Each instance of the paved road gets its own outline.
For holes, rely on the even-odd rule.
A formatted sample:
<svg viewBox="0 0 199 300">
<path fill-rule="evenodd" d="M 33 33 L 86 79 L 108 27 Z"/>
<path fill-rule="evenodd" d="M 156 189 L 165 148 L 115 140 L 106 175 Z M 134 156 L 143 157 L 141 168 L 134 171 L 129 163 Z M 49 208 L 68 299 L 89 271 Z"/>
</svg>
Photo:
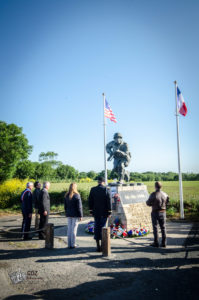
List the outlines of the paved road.
<svg viewBox="0 0 199 300">
<path fill-rule="evenodd" d="M 1 299 L 78 299 L 85 300 L 96 299 L 133 299 L 137 300 L 154 299 L 199 299 L 199 224 L 194 224 L 178 222 L 168 222 L 168 245 L 166 249 L 161 248 L 155 249 L 148 246 L 152 240 L 152 234 L 140 238 L 124 240 L 111 240 L 112 254 L 110 258 L 103 258 L 100 253 L 96 253 L 93 237 L 85 233 L 84 229 L 87 218 L 79 225 L 77 241 L 80 247 L 73 250 L 67 249 L 66 238 L 66 217 L 52 216 L 50 221 L 55 224 L 55 248 L 51 250 L 44 249 L 44 242 L 34 237 L 32 241 L 22 241 L 15 235 L 1 234 L 0 243 L 0 283 Z M 19 230 L 21 225 L 21 216 L 15 217 L 5 217 L 0 219 L 0 227 L 9 230 Z M 17 283 L 13 281 L 17 271 L 22 282 Z"/>
</svg>

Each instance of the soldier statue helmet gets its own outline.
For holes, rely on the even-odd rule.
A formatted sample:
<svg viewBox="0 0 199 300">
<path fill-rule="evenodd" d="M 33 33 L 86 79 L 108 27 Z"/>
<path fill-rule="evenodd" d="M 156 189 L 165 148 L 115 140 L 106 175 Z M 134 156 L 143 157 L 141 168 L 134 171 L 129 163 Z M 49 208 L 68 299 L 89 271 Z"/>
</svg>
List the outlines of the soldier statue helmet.
<svg viewBox="0 0 199 300">
<path fill-rule="evenodd" d="M 113 138 L 115 139 L 106 145 L 106 150 L 109 155 L 108 161 L 114 159 L 113 165 L 114 163 L 113 171 L 115 171 L 118 175 L 120 183 L 123 180 L 129 181 L 129 172 L 125 170 L 125 166 L 126 168 L 128 166 L 131 159 L 131 153 L 130 153 L 128 148 L 128 144 L 124 142 L 123 141 L 122 135 L 119 133 L 115 133 Z"/>
</svg>

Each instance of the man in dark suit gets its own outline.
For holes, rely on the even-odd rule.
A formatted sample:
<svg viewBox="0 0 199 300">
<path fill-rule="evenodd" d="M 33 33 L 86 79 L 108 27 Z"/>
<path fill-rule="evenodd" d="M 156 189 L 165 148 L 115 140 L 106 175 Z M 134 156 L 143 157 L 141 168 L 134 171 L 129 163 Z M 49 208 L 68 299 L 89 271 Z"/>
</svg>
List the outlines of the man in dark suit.
<svg viewBox="0 0 199 300">
<path fill-rule="evenodd" d="M 104 227 L 107 221 L 107 219 L 111 214 L 111 199 L 110 194 L 104 183 L 105 182 L 103 177 L 99 177 L 98 180 L 98 186 L 91 188 L 91 190 L 89 196 L 89 208 L 90 212 L 94 217 L 95 222 L 94 231 L 94 238 L 96 241 L 97 247 L 97 251 L 100 252 L 101 251 L 101 247 L 100 242 L 102 238 L 102 227 Z"/>
<path fill-rule="evenodd" d="M 21 206 L 23 218 L 22 227 L 22 232 L 27 232 L 31 231 L 30 230 L 32 215 L 32 194 L 33 184 L 32 182 L 28 182 L 26 186 L 27 188 L 22 192 L 21 197 Z M 24 233 L 23 235 L 23 239 L 26 240 L 32 239 L 29 235 L 28 233 Z"/>
<path fill-rule="evenodd" d="M 50 183 L 48 182 L 44 182 L 43 184 L 43 188 L 41 191 L 40 195 L 39 208 L 40 220 L 39 229 L 45 228 L 46 224 L 48 223 L 48 219 L 50 212 L 50 197 L 48 191 L 50 187 Z M 45 239 L 46 236 L 44 231 L 40 231 L 39 234 L 39 239 Z"/>
<path fill-rule="evenodd" d="M 38 230 L 39 228 L 39 216 L 38 212 L 39 206 L 40 194 L 41 190 L 40 192 L 41 185 L 37 180 L 34 184 L 35 189 L 33 193 L 33 202 L 35 209 L 35 230 Z"/>
</svg>

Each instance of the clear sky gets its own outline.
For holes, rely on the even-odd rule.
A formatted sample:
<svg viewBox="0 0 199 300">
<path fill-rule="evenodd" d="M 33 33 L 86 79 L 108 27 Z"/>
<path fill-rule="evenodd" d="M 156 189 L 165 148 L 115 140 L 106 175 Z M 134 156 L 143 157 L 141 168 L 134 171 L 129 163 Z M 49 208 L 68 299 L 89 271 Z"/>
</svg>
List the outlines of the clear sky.
<svg viewBox="0 0 199 300">
<path fill-rule="evenodd" d="M 186 117 L 180 116 L 180 139 L 182 172 L 199 172 L 199 124 L 198 120 L 199 110 L 199 0 L 169 0 L 165 1 L 153 0 L 22 0 L 0 0 L 0 98 L 1 104 L 0 119 L 8 123 L 15 123 L 22 128 L 34 150 L 29 159 L 36 162 L 41 152 L 53 151 L 59 154 L 58 159 L 65 163 L 73 166 L 80 171 L 100 171 L 104 168 L 103 153 L 103 110 L 102 93 L 104 92 L 109 103 L 118 120 L 117 125 L 107 119 L 107 142 L 111 141 L 115 132 L 120 132 L 129 146 L 133 158 L 129 166 L 129 171 L 178 171 L 177 156 L 174 80 L 176 79 L 189 111 Z M 112 169 L 112 163 L 108 163 L 108 168 Z"/>
</svg>

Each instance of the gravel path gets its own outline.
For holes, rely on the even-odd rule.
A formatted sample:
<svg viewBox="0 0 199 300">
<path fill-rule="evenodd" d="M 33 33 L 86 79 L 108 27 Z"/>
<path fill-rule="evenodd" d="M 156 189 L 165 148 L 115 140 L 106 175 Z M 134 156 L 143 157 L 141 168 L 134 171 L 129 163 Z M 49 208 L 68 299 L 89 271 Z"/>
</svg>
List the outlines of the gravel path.
<svg viewBox="0 0 199 300">
<path fill-rule="evenodd" d="M 0 241 L 0 283 L 1 299 L 79 299 L 83 300 L 98 299 L 134 299 L 138 300 L 155 299 L 199 299 L 199 224 L 194 224 L 179 222 L 168 222 L 167 226 L 168 238 L 168 245 L 167 249 L 148 247 L 152 240 L 152 233 L 145 237 L 130 239 L 122 239 L 111 240 L 112 254 L 110 258 L 105 258 L 99 253 L 95 252 L 95 243 L 92 236 L 85 233 L 84 228 L 90 218 L 86 218 L 79 224 L 77 240 L 79 247 L 71 250 L 67 249 L 66 234 L 67 227 L 65 217 L 55 215 L 50 217 L 50 222 L 55 224 L 55 245 L 53 250 L 48 250 L 44 248 L 46 242 L 39 240 L 36 235 L 31 241 L 22 241 L 17 235 L 1 234 Z M 21 216 L 0 217 L 0 229 L 20 231 L 21 221 Z M 18 271 L 20 282 L 14 283 Z"/>
</svg>

